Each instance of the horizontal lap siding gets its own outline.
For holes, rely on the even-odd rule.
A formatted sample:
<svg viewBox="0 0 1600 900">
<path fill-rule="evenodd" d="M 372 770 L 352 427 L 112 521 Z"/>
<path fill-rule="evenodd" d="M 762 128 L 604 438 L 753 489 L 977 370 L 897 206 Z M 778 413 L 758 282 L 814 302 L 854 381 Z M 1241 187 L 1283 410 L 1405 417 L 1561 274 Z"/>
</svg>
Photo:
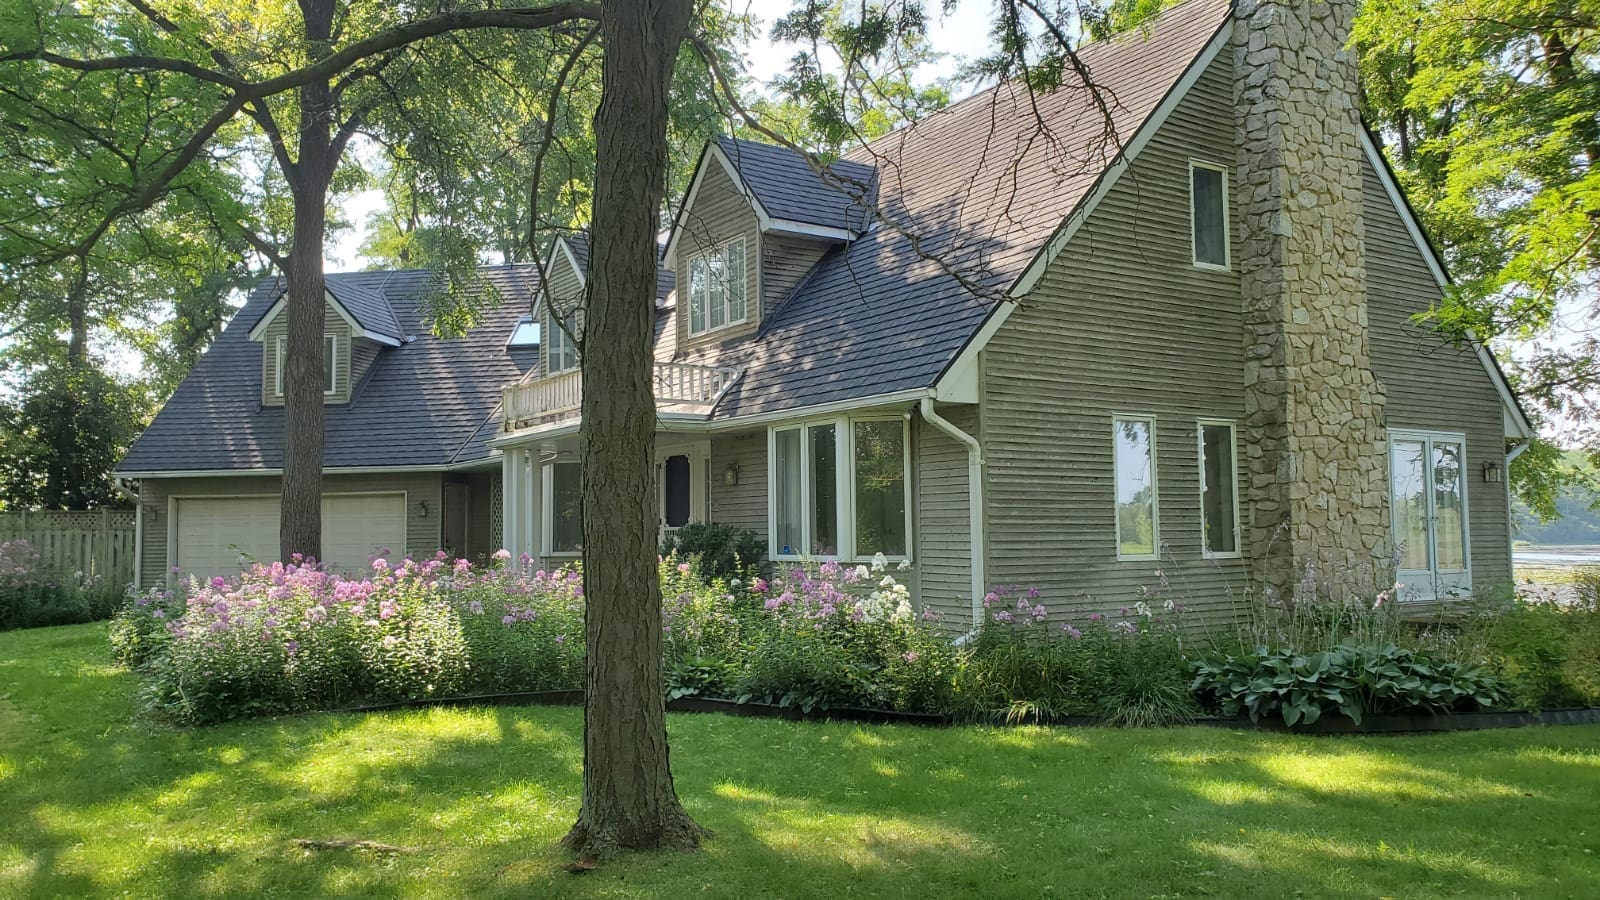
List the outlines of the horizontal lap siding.
<svg viewBox="0 0 1600 900">
<path fill-rule="evenodd" d="M 1228 163 L 1234 156 L 1230 70 L 1226 54 L 1207 71 L 990 343 L 984 355 L 984 411 L 981 428 L 986 460 L 986 522 L 989 583 L 1039 586 L 1052 607 L 1065 611 L 1116 610 L 1158 586 L 1158 568 L 1173 582 L 1172 596 L 1207 618 L 1235 618 L 1241 610 L 1234 599 L 1247 583 L 1242 560 L 1209 561 L 1201 558 L 1196 420 L 1201 417 L 1240 420 L 1242 444 L 1244 334 L 1238 276 L 1193 267 L 1189 226 L 1189 159 Z M 1155 415 L 1160 535 L 1172 558 L 1162 562 L 1116 560 L 1111 418 L 1116 413 Z"/>
<path fill-rule="evenodd" d="M 761 240 L 761 271 L 763 306 L 763 315 L 770 315 L 789 295 L 827 251 L 828 245 L 812 240 L 765 233 Z"/>
<path fill-rule="evenodd" d="M 1364 168 L 1369 306 L 1374 371 L 1386 391 L 1386 419 L 1389 428 L 1465 432 L 1467 448 L 1466 473 L 1470 550 L 1474 592 L 1482 594 L 1511 584 L 1508 511 L 1505 484 L 1484 483 L 1481 472 L 1484 461 L 1504 462 L 1503 406 L 1495 387 L 1473 348 L 1449 346 L 1440 336 L 1411 321 L 1411 316 L 1425 311 L 1440 298 L 1442 293 L 1373 168 L 1367 164 Z"/>
<path fill-rule="evenodd" d="M 767 486 L 768 482 L 767 459 L 767 440 L 765 428 L 741 433 L 713 437 L 711 443 L 711 484 L 712 520 L 717 523 L 754 530 L 766 538 L 768 529 Z M 730 464 L 738 466 L 738 485 L 728 487 L 723 479 Z"/>
<path fill-rule="evenodd" d="M 169 498 L 173 496 L 227 496 L 275 494 L 280 491 L 281 479 L 277 476 L 229 476 L 144 479 L 140 489 L 140 503 L 144 512 L 144 527 L 141 583 L 147 587 L 164 581 L 167 572 Z M 442 479 L 438 473 L 397 473 L 386 475 L 327 475 L 324 479 L 324 494 L 404 491 L 407 495 L 407 554 L 417 558 L 430 556 L 439 549 L 442 502 Z M 421 505 L 425 500 L 426 513 Z"/>
<path fill-rule="evenodd" d="M 919 602 L 938 611 L 949 624 L 963 626 L 971 624 L 971 552 L 968 495 L 968 453 L 964 444 L 920 418 L 915 431 L 916 488 L 915 503 L 916 542 L 915 547 Z M 939 410 L 940 415 L 969 434 L 978 435 L 978 413 L 974 407 L 951 407 Z"/>
<path fill-rule="evenodd" d="M 335 334 L 338 370 L 335 381 L 337 390 L 324 399 L 327 405 L 348 403 L 352 388 L 352 370 L 351 361 L 352 343 L 349 325 L 331 306 L 325 304 L 325 317 L 324 334 Z M 283 399 L 275 394 L 277 372 L 276 349 L 278 338 L 287 334 L 288 312 L 285 308 L 262 333 L 263 404 L 271 406 L 283 406 Z M 370 364 L 371 358 L 363 358 L 363 364 Z M 364 367 L 358 371 L 364 373 Z"/>
<path fill-rule="evenodd" d="M 556 249 L 548 265 L 549 277 L 548 282 L 549 292 L 547 296 L 553 300 L 553 305 L 564 312 L 575 307 L 582 297 L 582 282 L 579 275 L 573 267 L 567 252 Z M 541 342 L 545 348 L 550 345 L 549 333 L 556 327 L 546 308 L 541 325 L 545 334 Z M 540 353 L 540 375 L 549 375 L 548 354 Z M 568 322 L 568 328 L 573 327 L 573 322 Z"/>
</svg>

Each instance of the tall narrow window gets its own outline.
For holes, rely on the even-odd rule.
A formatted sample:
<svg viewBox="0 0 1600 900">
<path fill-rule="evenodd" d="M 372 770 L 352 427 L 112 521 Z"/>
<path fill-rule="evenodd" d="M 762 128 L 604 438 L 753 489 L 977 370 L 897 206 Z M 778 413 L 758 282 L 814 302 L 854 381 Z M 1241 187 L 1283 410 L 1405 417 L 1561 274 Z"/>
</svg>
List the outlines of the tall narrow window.
<svg viewBox="0 0 1600 900">
<path fill-rule="evenodd" d="M 802 433 L 799 427 L 774 431 L 772 450 L 773 483 L 771 500 L 773 507 L 773 549 L 776 556 L 800 556 L 804 548 L 803 539 L 804 496 L 803 491 Z"/>
<path fill-rule="evenodd" d="M 577 347 L 572 335 L 568 333 L 568 329 L 576 327 L 576 317 L 566 323 L 566 327 L 556 320 L 556 316 L 552 310 L 548 326 L 547 369 L 551 374 L 575 369 L 578 365 Z"/>
<path fill-rule="evenodd" d="M 1432 443 L 1432 473 L 1436 551 L 1436 568 L 1443 572 L 1466 569 L 1466 533 L 1464 512 L 1462 451 L 1460 443 L 1436 438 Z"/>
<path fill-rule="evenodd" d="M 747 317 L 746 291 L 747 285 L 746 246 L 743 238 L 739 238 L 692 258 L 689 263 L 689 290 L 690 304 L 689 331 L 692 336 L 745 322 Z"/>
<path fill-rule="evenodd" d="M 1227 171 L 1224 167 L 1201 163 L 1190 163 L 1191 184 L 1192 238 L 1193 261 L 1198 266 L 1229 268 L 1228 218 L 1227 209 Z"/>
<path fill-rule="evenodd" d="M 855 526 L 855 547 L 857 556 L 869 556 L 879 553 L 891 556 L 907 556 L 906 509 L 905 423 L 901 419 L 857 421 L 853 423 Z"/>
<path fill-rule="evenodd" d="M 550 477 L 547 501 L 549 505 L 550 552 L 560 554 L 578 553 L 582 551 L 581 464 L 574 462 L 556 462 L 549 466 Z"/>
<path fill-rule="evenodd" d="M 810 450 L 811 516 L 811 544 L 809 554 L 815 556 L 831 556 L 839 554 L 838 529 L 838 478 L 837 429 L 834 423 L 810 426 L 807 430 Z"/>
<path fill-rule="evenodd" d="M 1117 551 L 1119 559 L 1156 559 L 1159 541 L 1158 505 L 1155 461 L 1154 422 L 1153 418 L 1116 418 L 1113 423 L 1114 439 L 1114 478 Z"/>
<path fill-rule="evenodd" d="M 1238 515 L 1236 482 L 1235 429 L 1231 423 L 1202 421 L 1199 425 L 1199 444 L 1201 481 L 1202 547 L 1204 554 L 1212 557 L 1238 555 Z"/>
</svg>

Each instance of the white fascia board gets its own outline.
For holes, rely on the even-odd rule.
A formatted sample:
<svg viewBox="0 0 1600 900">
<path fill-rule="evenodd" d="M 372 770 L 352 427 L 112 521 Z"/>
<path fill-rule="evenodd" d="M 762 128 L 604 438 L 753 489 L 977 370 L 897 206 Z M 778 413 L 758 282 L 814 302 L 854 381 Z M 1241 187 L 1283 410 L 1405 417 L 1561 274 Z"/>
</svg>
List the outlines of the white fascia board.
<svg viewBox="0 0 1600 900">
<path fill-rule="evenodd" d="M 843 412 L 874 409 L 917 402 L 933 393 L 931 388 L 918 388 L 893 393 L 866 397 L 717 420 L 708 423 L 708 431 L 737 430 L 753 426 L 792 420 L 799 420 Z"/>
<path fill-rule="evenodd" d="M 782 219 L 767 219 L 761 231 L 767 232 L 847 242 L 855 237 L 854 233 L 846 229 L 822 226 Z"/>
<path fill-rule="evenodd" d="M 372 333 L 365 330 L 331 292 L 325 291 L 325 301 L 350 328 L 352 337 L 363 338 L 392 347 L 399 347 L 401 342 L 391 337 Z M 266 330 L 286 306 L 287 294 L 284 294 L 273 305 L 257 324 L 248 332 L 247 338 L 252 341 L 261 341 Z"/>
<path fill-rule="evenodd" d="M 1021 298 L 1033 289 L 1050 265 L 1076 234 L 1096 207 L 1108 194 L 1131 163 L 1162 127 L 1193 86 L 1224 49 L 1230 46 L 1233 33 L 1233 20 L 1230 15 L 1222 24 L 1217 32 L 1154 111 L 1146 120 L 1108 168 L 1101 175 L 1090 192 L 1067 217 L 1041 249 L 1008 293 L 1014 298 Z"/>
<path fill-rule="evenodd" d="M 733 164 L 722 151 L 715 140 L 708 142 L 696 169 L 694 177 L 676 216 L 662 256 L 662 265 L 675 266 L 675 255 L 678 239 L 682 232 L 682 220 L 685 213 L 693 207 L 706 173 L 708 161 L 715 160 L 727 174 L 732 182 L 751 205 L 757 216 L 761 231 L 767 231 L 772 220 L 755 195 L 744 182 Z"/>
<path fill-rule="evenodd" d="M 978 359 L 987 344 L 1018 306 L 1017 300 L 1006 300 L 1000 302 L 991 310 L 982 326 L 970 339 L 936 382 L 934 387 L 935 399 L 942 402 L 979 403 L 979 382 Z"/>
<path fill-rule="evenodd" d="M 1368 160 L 1417 249 L 1441 290 L 1447 290 L 1453 283 L 1414 215 L 1380 150 L 1366 129 L 1362 129 L 1361 141 Z M 1504 412 L 1506 436 L 1528 440 L 1535 436 L 1536 432 L 1517 401 L 1490 348 L 1469 330 L 1466 335 L 1473 345 L 1479 359 L 1504 404 Z"/>
</svg>

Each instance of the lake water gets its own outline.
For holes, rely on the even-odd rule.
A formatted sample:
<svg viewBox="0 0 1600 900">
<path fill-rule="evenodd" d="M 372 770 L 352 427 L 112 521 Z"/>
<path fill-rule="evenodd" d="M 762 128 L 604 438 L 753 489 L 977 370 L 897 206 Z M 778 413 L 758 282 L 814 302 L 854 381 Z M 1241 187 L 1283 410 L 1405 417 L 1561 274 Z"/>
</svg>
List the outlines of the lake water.
<svg viewBox="0 0 1600 900">
<path fill-rule="evenodd" d="M 1576 566 L 1600 565 L 1600 546 L 1534 546 L 1533 547 L 1514 549 L 1514 560 L 1517 565 Z"/>
</svg>

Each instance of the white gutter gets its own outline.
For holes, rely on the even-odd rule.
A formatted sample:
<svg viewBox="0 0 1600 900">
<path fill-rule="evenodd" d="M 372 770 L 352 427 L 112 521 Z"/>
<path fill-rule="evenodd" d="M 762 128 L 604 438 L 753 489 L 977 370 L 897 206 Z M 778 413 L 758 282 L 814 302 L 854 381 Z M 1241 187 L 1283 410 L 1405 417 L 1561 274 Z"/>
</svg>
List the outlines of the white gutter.
<svg viewBox="0 0 1600 900">
<path fill-rule="evenodd" d="M 933 397 L 924 395 L 920 402 L 920 413 L 925 420 L 966 446 L 968 462 L 968 475 L 972 626 L 969 637 L 975 635 L 982 623 L 982 599 L 986 590 L 986 580 L 984 570 L 984 549 L 982 477 L 984 462 L 979 441 L 939 415 L 934 408 Z"/>
</svg>

